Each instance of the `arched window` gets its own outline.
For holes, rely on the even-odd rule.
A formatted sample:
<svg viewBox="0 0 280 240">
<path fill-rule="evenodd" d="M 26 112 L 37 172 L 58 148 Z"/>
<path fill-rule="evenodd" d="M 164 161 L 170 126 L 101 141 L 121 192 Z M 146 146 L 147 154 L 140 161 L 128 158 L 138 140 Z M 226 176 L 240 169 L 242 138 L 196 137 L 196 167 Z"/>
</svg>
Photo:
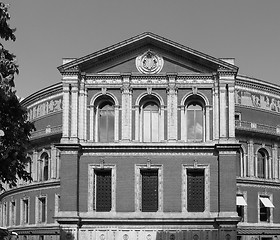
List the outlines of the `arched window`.
<svg viewBox="0 0 280 240">
<path fill-rule="evenodd" d="M 38 163 L 38 171 L 39 169 L 38 174 L 39 172 L 38 180 L 41 181 L 47 181 L 49 178 L 49 157 L 47 153 L 45 152 L 43 153 L 42 153 Z"/>
<path fill-rule="evenodd" d="M 268 155 L 266 151 L 262 149 L 260 149 L 257 154 L 257 177 L 262 178 L 266 178 L 266 174 L 267 166 Z"/>
<path fill-rule="evenodd" d="M 185 117 L 184 122 L 185 126 L 181 129 L 186 132 L 182 133 L 182 134 L 187 141 L 195 141 L 193 142 L 205 141 L 205 106 L 204 102 L 202 98 L 198 96 L 191 96 L 185 103 Z"/>
<path fill-rule="evenodd" d="M 141 138 L 143 142 L 159 142 L 160 138 L 160 109 L 158 100 L 154 97 L 147 97 L 149 98 L 144 98 L 140 103 L 140 130 Z"/>
<path fill-rule="evenodd" d="M 159 108 L 157 104 L 153 102 L 147 102 L 143 107 L 143 141 L 146 142 L 158 142 L 159 140 Z"/>
<path fill-rule="evenodd" d="M 96 118 L 95 116 L 96 125 L 95 132 L 96 132 L 95 136 L 98 142 L 114 142 L 115 138 L 114 134 L 115 130 L 115 109 L 114 102 L 109 97 L 105 98 L 101 97 L 100 99 L 97 99 L 96 104 Z"/>
</svg>

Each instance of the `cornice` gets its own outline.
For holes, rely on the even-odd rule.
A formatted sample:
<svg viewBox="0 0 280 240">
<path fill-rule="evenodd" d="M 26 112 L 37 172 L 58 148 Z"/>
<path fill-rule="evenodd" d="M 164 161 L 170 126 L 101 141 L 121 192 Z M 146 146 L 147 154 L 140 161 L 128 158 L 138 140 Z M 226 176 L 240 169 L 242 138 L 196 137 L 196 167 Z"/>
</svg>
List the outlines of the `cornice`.
<svg viewBox="0 0 280 240">
<path fill-rule="evenodd" d="M 118 43 L 106 48 L 85 56 L 74 60 L 58 67 L 58 70 L 62 73 L 68 69 L 79 65 L 84 64 L 89 61 L 93 61 L 93 59 L 96 59 L 103 55 L 107 55 L 114 51 L 120 50 L 120 49 L 125 47 L 131 50 L 134 45 L 141 46 L 148 44 L 152 44 L 164 49 L 171 50 L 177 49 L 176 54 L 183 56 L 188 55 L 192 60 L 196 60 L 200 59 L 201 64 L 206 66 L 208 65 L 215 66 L 215 68 L 222 67 L 231 71 L 236 72 L 238 71 L 238 67 L 235 66 L 219 59 L 215 58 L 203 53 L 180 44 L 165 38 L 149 32 L 146 32 Z"/>
<path fill-rule="evenodd" d="M 26 107 L 34 103 L 34 102 L 38 102 L 42 99 L 55 95 L 60 94 L 62 94 L 62 82 L 60 82 L 42 89 L 32 94 L 25 98 L 21 101 L 21 104 Z"/>
<path fill-rule="evenodd" d="M 266 82 L 263 80 L 257 79 L 255 78 L 242 75 L 237 75 L 236 80 L 236 87 L 246 87 L 252 90 L 252 88 L 258 90 L 263 91 L 261 92 L 267 91 L 268 93 L 272 93 L 278 95 L 279 97 L 280 93 L 280 86 L 270 83 Z"/>
<path fill-rule="evenodd" d="M 280 180 L 278 179 L 268 179 L 250 178 L 245 178 L 237 177 L 237 185 L 240 186 L 246 186 L 259 188 L 262 187 L 276 188 L 279 189 L 280 187 Z"/>
<path fill-rule="evenodd" d="M 33 191 L 51 187 L 59 187 L 60 185 L 60 180 L 53 180 L 55 181 L 38 182 L 34 182 L 30 184 L 21 186 L 11 189 L 7 190 L 0 195 L 0 200 L 3 198 L 13 194 L 16 194 L 32 190 Z"/>
</svg>

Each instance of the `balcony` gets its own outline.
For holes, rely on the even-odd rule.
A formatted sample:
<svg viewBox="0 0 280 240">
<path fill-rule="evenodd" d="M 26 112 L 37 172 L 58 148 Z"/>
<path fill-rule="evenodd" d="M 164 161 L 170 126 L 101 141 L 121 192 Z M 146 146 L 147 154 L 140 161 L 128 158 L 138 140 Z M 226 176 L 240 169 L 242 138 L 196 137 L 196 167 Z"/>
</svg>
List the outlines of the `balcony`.
<svg viewBox="0 0 280 240">
<path fill-rule="evenodd" d="M 235 123 L 236 130 L 239 130 L 249 132 L 264 134 L 266 134 L 278 137 L 279 135 L 280 137 L 280 126 L 272 126 L 256 123 L 249 122 L 245 121 L 236 120 Z"/>
</svg>

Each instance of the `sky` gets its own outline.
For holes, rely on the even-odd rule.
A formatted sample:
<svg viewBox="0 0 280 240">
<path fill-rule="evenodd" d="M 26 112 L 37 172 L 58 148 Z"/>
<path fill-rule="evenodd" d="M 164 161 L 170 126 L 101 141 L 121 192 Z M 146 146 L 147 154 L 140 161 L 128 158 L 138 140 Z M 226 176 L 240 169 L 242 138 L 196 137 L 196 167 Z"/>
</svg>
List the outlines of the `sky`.
<svg viewBox="0 0 280 240">
<path fill-rule="evenodd" d="M 25 97 L 41 89 L 62 81 L 57 67 L 62 65 L 62 58 L 79 58 L 110 46 L 114 44 L 148 31 L 217 58 L 235 58 L 235 63 L 239 68 L 239 73 L 279 85 L 280 81 L 279 71 L 280 65 L 280 0 L 274 0 L 141 0 L 28 0 L 2 0 L 10 5 L 10 10 L 11 17 L 10 26 L 17 29 L 15 34 L 17 38 L 15 42 L 1 40 L 5 47 L 17 56 L 20 73 L 15 79 L 17 95 L 21 97 Z"/>
</svg>

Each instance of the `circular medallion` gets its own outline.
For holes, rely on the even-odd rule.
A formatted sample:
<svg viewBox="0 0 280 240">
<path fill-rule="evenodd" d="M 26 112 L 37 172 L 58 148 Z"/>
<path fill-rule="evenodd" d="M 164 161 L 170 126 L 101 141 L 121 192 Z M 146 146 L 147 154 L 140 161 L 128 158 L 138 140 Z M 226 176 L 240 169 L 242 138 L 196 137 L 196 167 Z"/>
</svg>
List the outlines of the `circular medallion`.
<svg viewBox="0 0 280 240">
<path fill-rule="evenodd" d="M 149 50 L 140 56 L 139 55 L 136 59 L 136 67 L 139 72 L 146 74 L 154 74 L 158 73 L 162 70 L 164 62 L 162 57 L 161 57 L 157 55 L 153 52 Z"/>
<path fill-rule="evenodd" d="M 128 240 L 129 238 L 130 237 L 126 234 L 123 235 L 123 240 Z"/>
</svg>

